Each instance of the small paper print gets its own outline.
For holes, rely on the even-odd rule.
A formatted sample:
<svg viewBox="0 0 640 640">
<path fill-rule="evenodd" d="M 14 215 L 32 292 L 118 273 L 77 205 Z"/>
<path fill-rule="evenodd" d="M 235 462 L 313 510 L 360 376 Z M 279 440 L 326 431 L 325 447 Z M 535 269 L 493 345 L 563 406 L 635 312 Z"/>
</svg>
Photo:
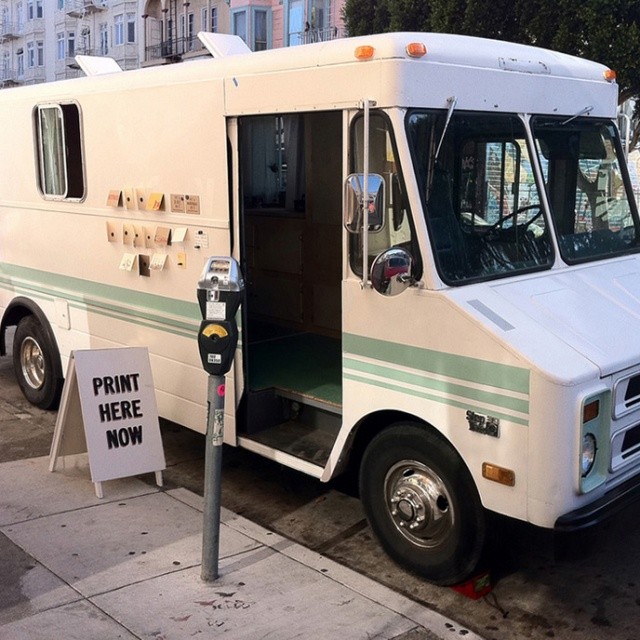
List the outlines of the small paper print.
<svg viewBox="0 0 640 640">
<path fill-rule="evenodd" d="M 185 198 L 183 194 L 171 194 L 170 199 L 171 197 L 171 211 L 175 213 L 185 213 Z"/>
<path fill-rule="evenodd" d="M 167 258 L 167 254 L 161 254 L 157 253 L 152 255 L 150 266 L 150 270 L 160 271 L 164 269 Z"/>
<path fill-rule="evenodd" d="M 133 225 L 134 234 L 134 238 L 133 243 L 134 247 L 139 247 L 144 246 L 144 232 L 143 228 L 137 225 Z"/>
<path fill-rule="evenodd" d="M 139 210 L 145 210 L 147 206 L 147 199 L 146 190 L 139 188 L 135 189 L 136 197 L 136 205 Z"/>
<path fill-rule="evenodd" d="M 118 242 L 118 224 L 114 222 L 108 221 L 106 223 L 107 233 L 107 237 L 108 241 L 113 243 Z"/>
<path fill-rule="evenodd" d="M 136 205 L 134 193 L 133 189 L 129 188 L 124 190 L 124 201 L 126 209 L 131 210 L 135 209 Z"/>
<path fill-rule="evenodd" d="M 173 229 L 171 236 L 171 240 L 173 244 L 180 243 L 184 242 L 186 238 L 188 229 L 185 227 L 180 227 Z"/>
<path fill-rule="evenodd" d="M 134 225 L 129 223 L 123 223 L 123 244 L 128 245 L 133 245 L 135 237 Z"/>
<path fill-rule="evenodd" d="M 145 248 L 151 248 L 153 245 L 153 241 L 155 233 L 154 229 L 150 227 L 143 227 L 144 244 Z"/>
<path fill-rule="evenodd" d="M 150 268 L 150 259 L 148 255 L 143 254 L 139 254 L 138 258 L 139 274 L 141 276 L 149 277 L 151 275 Z"/>
<path fill-rule="evenodd" d="M 154 241 L 157 245 L 162 246 L 166 246 L 169 244 L 171 231 L 168 227 L 157 227 L 155 232 Z"/>
<path fill-rule="evenodd" d="M 159 211 L 163 209 L 164 199 L 164 194 L 154 192 L 149 195 L 147 202 L 146 209 L 149 211 Z"/>
<path fill-rule="evenodd" d="M 115 208 L 122 206 L 122 190 L 110 190 L 107 201 L 107 206 Z"/>
<path fill-rule="evenodd" d="M 136 254 L 125 253 L 122 257 L 119 268 L 126 271 L 132 271 L 135 264 L 136 258 Z"/>
<path fill-rule="evenodd" d="M 184 195 L 185 205 L 185 210 L 187 214 L 200 214 L 200 200 L 199 196 L 195 195 Z"/>
</svg>

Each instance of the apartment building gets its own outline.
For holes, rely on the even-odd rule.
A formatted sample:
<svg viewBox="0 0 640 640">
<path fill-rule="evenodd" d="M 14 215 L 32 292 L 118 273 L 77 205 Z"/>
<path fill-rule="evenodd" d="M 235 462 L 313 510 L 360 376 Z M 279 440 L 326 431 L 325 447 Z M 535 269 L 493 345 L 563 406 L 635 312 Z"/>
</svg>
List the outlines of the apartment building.
<svg viewBox="0 0 640 640">
<path fill-rule="evenodd" d="M 139 66 L 140 61 L 139 14 L 139 2 L 135 0 L 0 0 L 0 82 L 3 87 L 42 82 L 72 77 L 80 72 L 75 62 L 76 54 L 99 55 L 108 55 L 115 58 L 122 68 L 129 69 Z"/>
<path fill-rule="evenodd" d="M 228 33 L 238 35 L 255 51 L 343 37 L 345 32 L 342 14 L 344 0 L 225 0 L 217 2 L 174 0 L 147 0 L 144 10 L 145 64 L 157 64 L 167 60 L 171 61 L 204 54 L 196 33 L 201 30 Z"/>
<path fill-rule="evenodd" d="M 172 63 L 207 54 L 196 37 L 200 30 L 235 34 L 241 36 L 253 51 L 338 38 L 345 35 L 342 13 L 345 0 L 0 0 L 0 88 L 73 77 L 80 73 L 75 60 L 76 54 L 105 55 L 114 58 L 124 70 L 145 65 Z"/>
</svg>

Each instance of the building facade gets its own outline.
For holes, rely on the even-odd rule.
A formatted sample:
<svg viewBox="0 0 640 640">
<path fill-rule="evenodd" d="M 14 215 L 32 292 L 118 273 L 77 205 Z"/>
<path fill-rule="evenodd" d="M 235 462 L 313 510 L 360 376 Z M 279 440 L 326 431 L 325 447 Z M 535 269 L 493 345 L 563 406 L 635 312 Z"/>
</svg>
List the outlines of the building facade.
<svg viewBox="0 0 640 640">
<path fill-rule="evenodd" d="M 342 13 L 345 0 L 0 0 L 0 88 L 74 77 L 80 73 L 74 57 L 79 54 L 108 56 L 114 58 L 124 70 L 141 66 L 176 62 L 207 54 L 197 38 L 198 31 L 229 33 L 241 36 L 253 51 L 338 38 L 345 35 Z"/>
</svg>

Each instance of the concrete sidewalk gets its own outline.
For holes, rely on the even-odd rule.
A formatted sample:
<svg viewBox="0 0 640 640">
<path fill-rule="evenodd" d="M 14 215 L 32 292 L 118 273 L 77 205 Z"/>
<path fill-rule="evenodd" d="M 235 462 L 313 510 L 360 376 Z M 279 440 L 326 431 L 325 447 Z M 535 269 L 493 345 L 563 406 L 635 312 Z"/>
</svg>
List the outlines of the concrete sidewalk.
<svg viewBox="0 0 640 640">
<path fill-rule="evenodd" d="M 0 464 L 0 640 L 64 638 L 68 640 L 132 639 L 175 640 L 194 637 L 213 638 L 224 633 L 226 638 L 321 639 L 390 638 L 408 640 L 428 640 L 459 637 L 479 639 L 474 633 L 379 584 L 224 509 L 220 535 L 220 578 L 210 585 L 200 580 L 202 513 L 202 498 L 184 489 L 164 491 L 133 478 L 104 482 L 104 499 L 96 499 L 85 454 L 61 459 L 56 473 L 48 472 L 48 458 L 37 458 Z"/>
</svg>

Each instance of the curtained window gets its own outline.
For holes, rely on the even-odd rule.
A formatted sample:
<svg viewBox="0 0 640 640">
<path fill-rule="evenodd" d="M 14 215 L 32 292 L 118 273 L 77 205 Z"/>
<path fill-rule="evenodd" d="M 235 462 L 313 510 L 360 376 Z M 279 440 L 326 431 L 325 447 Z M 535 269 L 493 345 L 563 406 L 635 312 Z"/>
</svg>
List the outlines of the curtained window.
<svg viewBox="0 0 640 640">
<path fill-rule="evenodd" d="M 76 104 L 57 104 L 38 107 L 36 123 L 40 189 L 45 197 L 77 199 L 82 199 L 85 195 L 79 109 Z"/>
</svg>

